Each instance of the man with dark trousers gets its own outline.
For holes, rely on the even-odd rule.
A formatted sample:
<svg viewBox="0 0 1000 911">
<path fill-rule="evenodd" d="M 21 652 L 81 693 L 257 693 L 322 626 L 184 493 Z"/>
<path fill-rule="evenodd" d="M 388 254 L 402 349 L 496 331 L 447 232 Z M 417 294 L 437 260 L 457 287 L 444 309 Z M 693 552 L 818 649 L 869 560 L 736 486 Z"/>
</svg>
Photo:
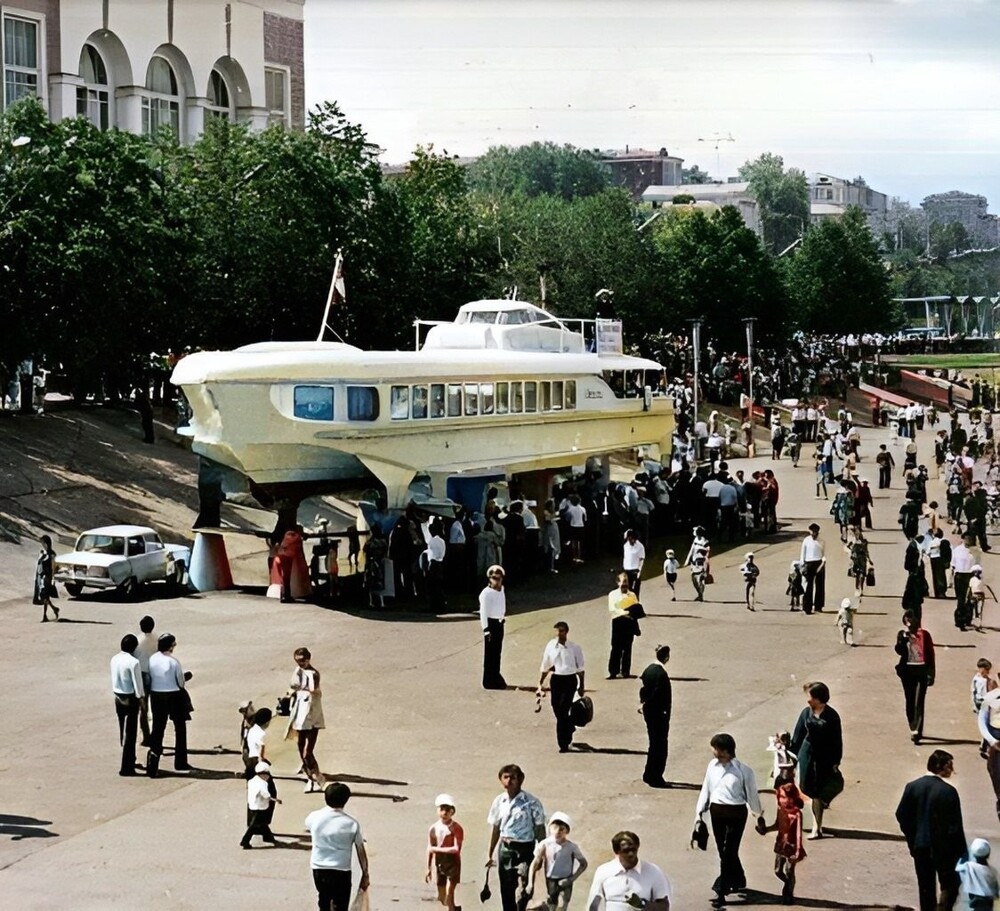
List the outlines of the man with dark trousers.
<svg viewBox="0 0 1000 911">
<path fill-rule="evenodd" d="M 185 691 L 185 674 L 179 662 L 172 654 L 177 640 L 171 633 L 165 633 L 158 638 L 158 652 L 150 658 L 150 694 L 153 722 L 150 740 L 150 756 L 147 762 L 147 775 L 154 778 L 157 774 L 167 722 L 172 720 L 175 734 L 174 770 L 187 771 L 191 768 L 188 763 L 186 722 L 189 716 L 189 709 Z"/>
<path fill-rule="evenodd" d="M 484 639 L 484 661 L 482 685 L 487 689 L 506 689 L 507 685 L 501 671 L 501 667 L 506 607 L 504 584 L 505 571 L 500 565 L 491 565 L 487 571 L 488 585 L 480 592 L 479 603 L 479 610 Z"/>
<path fill-rule="evenodd" d="M 556 719 L 556 733 L 559 752 L 569 752 L 575 728 L 570 716 L 575 694 L 584 695 L 584 656 L 580 646 L 568 640 L 568 624 L 560 620 L 554 626 L 556 637 L 548 642 L 543 653 L 537 695 L 541 697 L 546 677 L 551 673 L 550 695 L 552 711 Z"/>
<path fill-rule="evenodd" d="M 122 750 L 119 776 L 135 776 L 136 745 L 140 700 L 144 698 L 145 693 L 139 660 L 133 656 L 139 642 L 134 634 L 127 634 L 121 639 L 120 650 L 110 661 L 111 680 L 118 720 Z"/>
<path fill-rule="evenodd" d="M 524 774 L 519 766 L 511 764 L 501 767 L 498 776 L 504 791 L 493 800 L 487 819 L 491 828 L 486 868 L 498 866 L 498 874 L 502 911 L 522 911 L 528 899 L 525 890 L 529 883 L 529 871 L 534 856 L 535 844 L 545 838 L 545 814 L 541 802 L 535 797 L 522 789 Z M 499 845 L 499 854 L 494 857 Z"/>
<path fill-rule="evenodd" d="M 809 525 L 809 534 L 803 541 L 800 553 L 800 560 L 804 568 L 804 593 L 802 601 L 802 607 L 805 614 L 811 614 L 814 610 L 822 611 L 825 605 L 825 553 L 823 543 L 819 540 L 820 526 L 815 522 Z"/>
<path fill-rule="evenodd" d="M 918 885 L 920 911 L 952 911 L 959 891 L 959 879 L 955 865 L 967 855 L 960 800 L 957 790 L 946 781 L 954 772 L 953 756 L 944 750 L 935 750 L 927 759 L 928 774 L 906 784 L 896 812 L 896 818 L 905 837 L 915 866 Z M 938 900 L 935 876 L 941 888 Z"/>
<path fill-rule="evenodd" d="M 656 663 L 651 663 L 640 676 L 641 683 L 639 698 L 648 736 L 648 749 L 643 781 L 652 788 L 667 788 L 671 786 L 663 778 L 668 755 L 669 728 L 672 706 L 672 692 L 671 681 L 664 667 L 670 656 L 670 646 L 660 645 L 655 649 Z"/>
</svg>

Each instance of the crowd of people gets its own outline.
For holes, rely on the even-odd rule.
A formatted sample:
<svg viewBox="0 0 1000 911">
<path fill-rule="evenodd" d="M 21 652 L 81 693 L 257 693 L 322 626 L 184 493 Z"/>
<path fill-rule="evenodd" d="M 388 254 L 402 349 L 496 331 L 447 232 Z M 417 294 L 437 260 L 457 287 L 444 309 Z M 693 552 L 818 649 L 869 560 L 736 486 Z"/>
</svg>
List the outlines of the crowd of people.
<svg viewBox="0 0 1000 911">
<path fill-rule="evenodd" d="M 479 594 L 484 689 L 508 689 L 502 668 L 508 589 L 516 592 L 533 573 L 558 572 L 613 546 L 620 571 L 608 602 L 607 680 L 637 680 L 637 711 L 642 715 L 648 741 L 641 781 L 654 790 L 674 787 L 667 775 L 673 695 L 669 673 L 670 646 L 657 643 L 642 673 L 633 675 L 633 647 L 645 616 L 642 598 L 677 598 L 679 569 L 690 567 L 693 600 L 703 600 L 713 582 L 712 547 L 778 529 L 779 484 L 774 470 L 731 473 L 726 459 L 698 463 L 694 444 L 678 471 L 648 472 L 631 484 L 600 487 L 596 476 L 565 483 L 537 513 L 525 499 L 502 503 L 493 491 L 480 515 L 458 516 L 450 525 L 413 507 L 398 527 L 408 549 L 399 563 L 403 590 L 440 599 L 486 579 Z M 899 423 L 899 440 L 865 455 L 878 466 L 880 490 L 903 483 L 905 500 L 898 517 L 905 583 L 900 599 L 902 626 L 893 646 L 911 740 L 923 740 L 925 700 L 937 677 L 933 641 L 922 623 L 925 600 L 953 598 L 955 626 L 962 631 L 979 621 L 992 594 L 983 566 L 990 499 L 958 417 L 935 434 L 934 480 L 919 459 L 918 433 L 904 413 Z M 812 679 L 803 686 L 805 705 L 793 723 L 769 736 L 774 797 L 772 826 L 752 766 L 737 757 L 737 740 L 727 731 L 706 738 L 710 757 L 694 808 L 693 844 L 706 847 L 710 830 L 720 862 L 711 902 L 718 908 L 749 886 L 739 853 L 750 815 L 759 833 L 774 832 L 774 868 L 784 901 L 792 904 L 806 842 L 825 838 L 824 815 L 845 786 L 843 723 L 826 684 Z M 593 869 L 575 841 L 574 823 L 563 809 L 547 814 L 540 799 L 523 790 L 524 770 L 510 763 L 498 771 L 502 790 L 486 813 L 489 834 L 486 887 L 495 868 L 503 911 L 522 911 L 537 896 L 548 909 L 568 909 L 577 880 L 591 872 L 587 909 L 672 908 L 672 883 L 660 867 L 639 858 L 640 836 L 624 829 L 610 839 L 614 860 Z M 966 843 L 957 791 L 948 783 L 955 757 L 937 749 L 927 759 L 928 774 L 905 787 L 895 816 L 915 862 L 921 909 L 953 907 L 962 883 L 974 909 L 990 907 L 1000 893 L 984 839 Z M 326 805 L 304 821 L 312 841 L 312 871 L 320 909 L 347 911 L 352 893 L 352 863 L 361 865 L 360 890 L 369 888 L 369 865 L 359 822 L 344 811 L 351 794 L 345 783 L 327 783 L 316 757 L 317 735 L 324 727 L 321 680 L 308 648 L 298 648 L 287 698 L 288 736 L 296 739 L 306 791 L 322 791 Z M 174 726 L 174 769 L 187 770 L 186 724 L 193 708 L 172 633 L 156 634 L 152 618 L 144 617 L 138 632 L 125 635 L 110 667 L 122 748 L 120 775 L 137 775 L 136 746 L 141 727 L 146 775 L 157 775 L 168 721 Z M 876 517 L 868 479 L 859 477 L 860 437 L 850 413 L 816 414 L 815 435 L 805 399 L 791 414 L 789 433 L 814 446 L 818 498 L 831 499 L 830 516 L 848 560 L 851 596 L 838 599 L 837 627 L 845 645 L 855 645 L 854 617 L 877 570 L 866 536 Z M 550 700 L 558 752 L 572 752 L 577 729 L 588 721 L 584 647 L 569 638 L 570 626 L 559 620 L 541 649 L 537 701 Z M 247 708 L 243 751 L 247 820 L 241 847 L 276 841 L 270 827 L 278 797 L 266 747 L 271 711 Z M 426 833 L 427 881 L 436 885 L 438 902 L 452 911 L 461 904 L 463 831 L 453 796 L 444 792 L 435 799 L 437 818 Z M 805 616 L 826 613 L 828 537 L 819 521 L 810 524 L 787 578 L 788 608 Z M 971 681 L 971 701 L 1000 818 L 1000 691 L 988 659 L 981 658 Z M 694 532 L 683 563 L 672 548 L 663 552 L 661 588 L 650 571 L 653 538 L 685 526 Z M 739 566 L 747 608 L 753 612 L 760 591 L 772 593 L 787 580 L 766 579 L 751 550 Z M 47 611 L 49 589 L 41 556 L 36 593 Z M 935 481 L 947 491 L 948 512 L 943 517 L 932 491 Z M 635 506 L 645 498 L 653 505 L 646 513 Z M 477 537 L 493 535 L 481 553 Z M 902 467 L 892 456 L 903 445 Z M 883 529 L 892 517 L 877 516 Z"/>
</svg>

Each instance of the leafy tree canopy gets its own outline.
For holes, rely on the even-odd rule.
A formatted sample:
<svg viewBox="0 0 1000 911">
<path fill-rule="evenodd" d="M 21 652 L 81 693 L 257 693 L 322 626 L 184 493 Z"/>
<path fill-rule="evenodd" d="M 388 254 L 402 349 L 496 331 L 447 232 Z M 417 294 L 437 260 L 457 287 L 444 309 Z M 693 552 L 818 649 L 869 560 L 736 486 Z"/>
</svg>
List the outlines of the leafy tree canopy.
<svg viewBox="0 0 1000 911">
<path fill-rule="evenodd" d="M 470 165 L 468 171 L 469 184 L 472 189 L 492 194 L 521 194 L 525 196 L 554 195 L 567 200 L 599 193 L 609 186 L 609 174 L 595 153 L 567 145 L 559 146 L 551 142 L 537 143 L 518 147 L 500 146 L 494 147 Z"/>
<path fill-rule="evenodd" d="M 744 164 L 739 170 L 740 179 L 748 182 L 750 191 L 759 205 L 765 246 L 773 254 L 780 253 L 797 238 L 804 234 L 808 228 L 810 216 L 810 206 L 808 182 L 803 172 L 796 169 L 785 170 L 782 156 L 765 153 L 755 160 Z"/>
</svg>

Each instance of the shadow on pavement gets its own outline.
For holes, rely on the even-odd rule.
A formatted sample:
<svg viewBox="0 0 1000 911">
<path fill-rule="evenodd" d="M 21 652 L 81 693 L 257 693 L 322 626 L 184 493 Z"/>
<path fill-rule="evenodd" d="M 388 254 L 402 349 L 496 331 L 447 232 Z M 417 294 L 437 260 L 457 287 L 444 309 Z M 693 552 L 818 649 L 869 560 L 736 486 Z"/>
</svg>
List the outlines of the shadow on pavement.
<svg viewBox="0 0 1000 911">
<path fill-rule="evenodd" d="M 900 833 L 888 833 L 863 830 L 845 829 L 831 828 L 825 827 L 824 832 L 835 838 L 849 840 L 863 840 L 882 841 L 901 842 L 905 841 L 905 837 Z"/>
<path fill-rule="evenodd" d="M 204 780 L 217 780 L 244 779 L 244 773 L 226 770 L 215 770 L 196 768 L 193 767 L 185 772 L 173 770 L 160 769 L 156 777 L 163 778 L 174 778 Z"/>
<path fill-rule="evenodd" d="M 102 625 L 113 625 L 113 621 L 85 620 L 87 619 L 73 619 L 62 617 L 57 622 L 61 624 L 79 624 Z"/>
<path fill-rule="evenodd" d="M 925 734 L 921 736 L 921 741 L 927 743 L 934 744 L 957 745 L 973 745 L 978 746 L 981 742 L 980 740 L 949 738 L 939 737 Z"/>
<path fill-rule="evenodd" d="M 52 821 L 39 819 L 27 816 L 0 814 L 0 837 L 5 836 L 9 837 L 13 840 L 22 840 L 26 838 L 45 838 L 58 837 L 59 834 L 40 827 L 51 825 Z"/>
<path fill-rule="evenodd" d="M 849 909 L 849 911 L 904 911 L 900 906 L 869 903 L 859 904 L 841 902 L 818 898 L 808 898 L 795 896 L 793 903 L 794 907 L 821 909 Z M 745 894 L 745 902 L 734 903 L 730 901 L 728 906 L 733 907 L 752 904 L 757 905 L 784 905 L 784 901 L 779 894 L 769 893 L 747 888 Z"/>
<path fill-rule="evenodd" d="M 408 782 L 404 781 L 366 777 L 359 775 L 344 773 L 331 773 L 325 772 L 324 774 L 328 781 L 332 781 L 350 783 L 364 783 L 380 785 L 408 786 Z"/>
<path fill-rule="evenodd" d="M 618 755 L 640 755 L 645 756 L 647 751 L 624 748 L 596 747 L 584 742 L 574 742 L 573 747 L 579 752 Z"/>
</svg>

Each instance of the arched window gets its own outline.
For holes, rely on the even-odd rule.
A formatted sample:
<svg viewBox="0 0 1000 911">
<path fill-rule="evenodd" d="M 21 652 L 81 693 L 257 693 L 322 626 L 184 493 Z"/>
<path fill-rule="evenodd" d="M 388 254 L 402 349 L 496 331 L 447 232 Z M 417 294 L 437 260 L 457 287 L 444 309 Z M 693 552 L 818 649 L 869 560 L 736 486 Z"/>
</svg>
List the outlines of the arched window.
<svg viewBox="0 0 1000 911">
<path fill-rule="evenodd" d="M 77 89 L 77 115 L 84 117 L 101 130 L 108 130 L 110 123 L 110 93 L 107 69 L 100 53 L 91 45 L 85 43 L 80 60 L 80 75 L 85 85 Z"/>
<path fill-rule="evenodd" d="M 180 137 L 180 98 L 177 79 L 172 66 L 164 57 L 154 56 L 151 60 L 147 71 L 146 84 L 146 92 L 142 99 L 142 129 L 145 134 L 154 135 L 160 128 L 170 126 Z"/>
<path fill-rule="evenodd" d="M 235 120 L 228 84 L 226 79 L 219 70 L 215 69 L 211 72 L 208 94 L 209 103 L 207 107 L 210 116 L 231 121 Z"/>
</svg>

